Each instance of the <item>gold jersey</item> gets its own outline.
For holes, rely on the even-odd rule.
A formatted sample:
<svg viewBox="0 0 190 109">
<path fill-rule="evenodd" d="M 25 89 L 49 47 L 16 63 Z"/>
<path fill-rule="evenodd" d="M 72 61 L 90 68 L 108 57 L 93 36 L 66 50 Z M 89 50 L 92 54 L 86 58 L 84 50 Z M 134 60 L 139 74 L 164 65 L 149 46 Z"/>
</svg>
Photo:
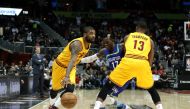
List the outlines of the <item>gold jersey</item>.
<svg viewBox="0 0 190 109">
<path fill-rule="evenodd" d="M 145 34 L 137 32 L 136 32 L 129 34 L 129 35 L 125 43 L 126 52 L 125 55 L 131 55 L 145 57 L 147 59 L 148 59 L 148 55 L 151 49 L 151 41 L 150 37 Z"/>
<path fill-rule="evenodd" d="M 136 32 L 129 34 L 128 38 L 125 43 L 126 52 L 125 55 L 120 62 L 120 64 L 113 70 L 109 76 L 109 78 L 112 82 L 121 87 L 127 82 L 133 78 L 136 78 L 136 82 L 137 86 L 144 89 L 148 89 L 153 86 L 154 81 L 152 75 L 151 68 L 148 60 L 148 55 L 151 49 L 151 41 L 150 37 L 142 33 Z"/>
<path fill-rule="evenodd" d="M 67 67 L 69 62 L 70 62 L 71 56 L 71 52 L 69 47 L 72 42 L 77 40 L 81 42 L 82 46 L 82 51 L 78 54 L 76 62 L 74 64 L 75 67 L 80 61 L 87 53 L 89 50 L 90 46 L 86 49 L 85 45 L 84 44 L 83 37 L 79 37 L 81 38 L 77 38 L 71 41 L 64 49 L 59 55 L 56 60 L 56 63 L 57 61 L 59 65 L 60 64 L 65 67 Z"/>
</svg>

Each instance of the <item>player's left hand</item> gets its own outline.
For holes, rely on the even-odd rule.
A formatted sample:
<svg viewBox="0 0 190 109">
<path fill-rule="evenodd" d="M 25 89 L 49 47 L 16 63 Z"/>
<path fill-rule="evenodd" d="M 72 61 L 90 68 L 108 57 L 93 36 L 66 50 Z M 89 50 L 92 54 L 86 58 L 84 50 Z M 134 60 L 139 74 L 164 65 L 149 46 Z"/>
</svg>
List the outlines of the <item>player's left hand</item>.
<svg viewBox="0 0 190 109">
<path fill-rule="evenodd" d="M 68 87 L 66 86 L 71 83 L 70 78 L 66 76 L 62 82 L 62 86 L 64 87 Z"/>
</svg>

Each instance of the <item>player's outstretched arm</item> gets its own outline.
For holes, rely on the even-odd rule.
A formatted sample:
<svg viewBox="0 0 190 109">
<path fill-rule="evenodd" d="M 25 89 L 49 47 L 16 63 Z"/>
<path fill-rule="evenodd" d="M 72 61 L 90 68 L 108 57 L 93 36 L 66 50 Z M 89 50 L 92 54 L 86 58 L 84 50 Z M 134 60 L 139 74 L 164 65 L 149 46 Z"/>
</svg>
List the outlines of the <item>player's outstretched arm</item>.
<svg viewBox="0 0 190 109">
<path fill-rule="evenodd" d="M 93 55 L 83 58 L 82 58 L 80 63 L 89 63 L 93 62 L 98 59 L 103 57 L 104 55 L 104 49 L 106 48 L 101 49 L 98 53 L 97 53 Z"/>
</svg>

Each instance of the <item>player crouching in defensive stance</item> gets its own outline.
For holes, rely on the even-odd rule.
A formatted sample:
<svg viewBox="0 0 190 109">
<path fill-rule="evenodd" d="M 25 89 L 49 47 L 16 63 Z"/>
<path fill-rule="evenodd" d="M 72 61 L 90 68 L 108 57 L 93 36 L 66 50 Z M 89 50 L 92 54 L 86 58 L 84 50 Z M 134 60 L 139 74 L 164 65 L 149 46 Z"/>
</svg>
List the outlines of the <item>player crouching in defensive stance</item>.
<svg viewBox="0 0 190 109">
<path fill-rule="evenodd" d="M 108 72 L 109 72 L 113 71 L 116 66 L 118 65 L 121 60 L 121 59 L 124 55 L 125 51 L 124 49 L 124 45 L 122 44 L 115 44 L 111 38 L 106 37 L 106 38 L 103 39 L 102 44 L 104 48 L 100 49 L 99 52 L 91 56 L 86 57 L 82 59 L 81 58 L 81 63 L 90 63 L 96 60 L 97 59 L 101 58 L 105 58 L 105 61 L 108 63 L 107 68 Z M 127 105 L 123 104 L 118 101 L 117 101 L 111 96 L 116 96 L 116 98 L 121 91 L 126 89 L 130 83 L 132 81 L 128 81 L 124 86 L 125 87 L 120 88 L 118 87 L 115 89 L 113 87 L 113 90 L 115 90 L 118 88 L 120 89 L 118 89 L 119 90 L 112 93 L 110 92 L 107 97 L 109 98 L 111 104 L 112 104 L 118 108 L 122 108 L 123 109 L 124 107 L 128 107 Z M 107 77 L 106 79 L 108 79 Z"/>
</svg>

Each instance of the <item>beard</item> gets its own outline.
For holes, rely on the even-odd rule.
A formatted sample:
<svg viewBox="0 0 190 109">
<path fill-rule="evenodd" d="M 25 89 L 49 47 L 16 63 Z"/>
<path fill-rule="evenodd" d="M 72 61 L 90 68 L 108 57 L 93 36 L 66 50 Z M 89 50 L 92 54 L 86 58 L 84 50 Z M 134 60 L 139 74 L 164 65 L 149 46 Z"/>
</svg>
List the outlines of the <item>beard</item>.
<svg viewBox="0 0 190 109">
<path fill-rule="evenodd" d="M 88 35 L 85 39 L 88 43 L 92 43 L 96 40 L 94 38 L 90 38 Z"/>
</svg>

